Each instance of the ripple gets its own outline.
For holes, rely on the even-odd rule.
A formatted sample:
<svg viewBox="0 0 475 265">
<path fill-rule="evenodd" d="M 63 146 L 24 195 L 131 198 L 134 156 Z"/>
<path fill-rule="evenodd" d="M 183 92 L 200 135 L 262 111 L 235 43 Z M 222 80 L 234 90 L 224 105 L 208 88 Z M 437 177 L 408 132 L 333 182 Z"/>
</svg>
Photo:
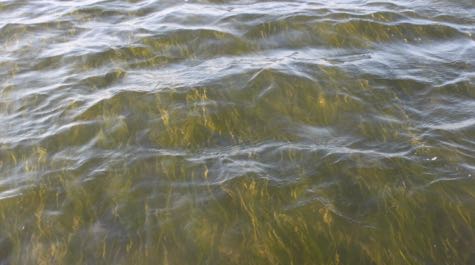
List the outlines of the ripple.
<svg viewBox="0 0 475 265">
<path fill-rule="evenodd" d="M 470 0 L 334 1 L 150 1 L 22 1 L 0 0 L 0 223 L 0 264 L 113 263 L 222 264 L 473 264 L 474 227 L 475 103 L 475 7 Z"/>
</svg>

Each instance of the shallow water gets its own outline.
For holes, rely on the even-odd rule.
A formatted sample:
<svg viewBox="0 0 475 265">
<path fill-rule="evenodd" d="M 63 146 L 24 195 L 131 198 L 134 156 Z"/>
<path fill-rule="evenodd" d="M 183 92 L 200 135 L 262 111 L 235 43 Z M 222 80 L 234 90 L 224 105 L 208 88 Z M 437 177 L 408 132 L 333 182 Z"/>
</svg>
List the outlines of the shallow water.
<svg viewBox="0 0 475 265">
<path fill-rule="evenodd" d="M 108 1 L 0 0 L 0 249 L 0 264 L 439 264 L 475 264 L 475 3 L 470 0 L 338 1 Z"/>
</svg>

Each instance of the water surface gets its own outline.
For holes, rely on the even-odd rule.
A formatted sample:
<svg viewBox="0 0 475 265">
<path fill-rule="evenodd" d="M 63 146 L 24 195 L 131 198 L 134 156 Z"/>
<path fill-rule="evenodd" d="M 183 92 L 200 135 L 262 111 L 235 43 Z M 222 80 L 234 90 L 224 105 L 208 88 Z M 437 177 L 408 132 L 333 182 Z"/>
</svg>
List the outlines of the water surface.
<svg viewBox="0 0 475 265">
<path fill-rule="evenodd" d="M 90 0 L 86 1 L 0 0 L 0 215 L 0 264 L 405 264 L 450 265 L 475 264 L 475 3 L 471 0 L 454 0 L 220 1 Z"/>
</svg>

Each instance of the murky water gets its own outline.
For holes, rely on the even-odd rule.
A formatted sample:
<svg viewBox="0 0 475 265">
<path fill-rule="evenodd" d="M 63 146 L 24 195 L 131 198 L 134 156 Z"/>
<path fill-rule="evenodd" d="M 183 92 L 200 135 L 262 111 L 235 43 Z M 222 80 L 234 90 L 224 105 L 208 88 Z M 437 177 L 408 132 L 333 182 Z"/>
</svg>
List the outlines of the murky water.
<svg viewBox="0 0 475 265">
<path fill-rule="evenodd" d="M 319 1 L 106 1 L 0 0 L 0 264 L 428 264 L 458 265 L 475 263 L 475 3 L 471 0 L 439 0 L 369 1 L 357 0 Z"/>
</svg>

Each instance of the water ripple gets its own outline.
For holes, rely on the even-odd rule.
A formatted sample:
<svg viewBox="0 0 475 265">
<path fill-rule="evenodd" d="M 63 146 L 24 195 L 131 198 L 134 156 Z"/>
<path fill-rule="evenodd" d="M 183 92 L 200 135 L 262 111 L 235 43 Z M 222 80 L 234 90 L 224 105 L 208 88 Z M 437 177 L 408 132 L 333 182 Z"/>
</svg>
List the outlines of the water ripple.
<svg viewBox="0 0 475 265">
<path fill-rule="evenodd" d="M 0 244 L 0 264 L 61 264 L 65 263 L 166 264 L 471 264 L 475 262 L 474 206 L 475 146 L 475 6 L 471 0 L 335 1 L 218 1 L 214 0 L 160 1 L 143 0 L 33 1 L 0 0 Z"/>
</svg>

